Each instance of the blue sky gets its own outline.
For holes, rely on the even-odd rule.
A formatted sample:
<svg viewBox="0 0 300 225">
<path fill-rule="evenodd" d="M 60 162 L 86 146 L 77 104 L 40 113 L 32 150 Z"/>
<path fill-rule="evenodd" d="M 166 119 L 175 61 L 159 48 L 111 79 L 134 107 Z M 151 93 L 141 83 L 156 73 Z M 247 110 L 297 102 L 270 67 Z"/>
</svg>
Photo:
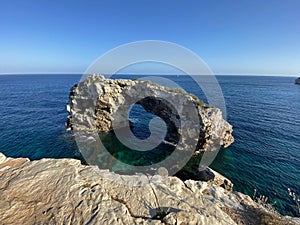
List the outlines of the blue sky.
<svg viewBox="0 0 300 225">
<path fill-rule="evenodd" d="M 0 0 L 0 73 L 82 73 L 98 57 L 116 46 L 130 42 L 142 40 L 161 40 L 173 42 L 188 48 L 198 54 L 216 74 L 284 74 L 289 75 L 300 74 L 300 0 L 266 0 L 262 1 L 230 0 L 200 0 L 196 1 L 162 0 L 105 0 L 91 1 L 75 0 L 69 1 L 47 0 Z"/>
</svg>

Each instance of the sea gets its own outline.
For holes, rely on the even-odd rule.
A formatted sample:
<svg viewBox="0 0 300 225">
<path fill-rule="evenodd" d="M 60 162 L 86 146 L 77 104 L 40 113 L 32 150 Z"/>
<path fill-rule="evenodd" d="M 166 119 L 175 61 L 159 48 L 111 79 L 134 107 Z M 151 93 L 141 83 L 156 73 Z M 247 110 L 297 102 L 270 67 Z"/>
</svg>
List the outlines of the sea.
<svg viewBox="0 0 300 225">
<path fill-rule="evenodd" d="M 221 89 L 226 103 L 227 117 L 228 122 L 233 125 L 233 134 L 235 141 L 229 148 L 220 150 L 211 167 L 227 177 L 234 183 L 234 190 L 253 196 L 255 188 L 257 196 L 268 196 L 268 201 L 276 210 L 285 215 L 298 216 L 296 206 L 288 192 L 289 187 L 300 199 L 300 85 L 294 85 L 294 77 L 264 76 L 221 76 L 216 77 Z M 70 88 L 80 80 L 81 76 L 77 74 L 33 75 L 0 75 L 0 152 L 10 157 L 26 157 L 32 160 L 44 158 L 71 158 L 82 159 L 72 134 L 64 129 L 67 116 L 66 107 L 68 100 Z M 206 97 L 202 91 L 189 76 L 169 76 L 165 79 L 170 79 L 187 91 L 194 94 L 206 102 Z M 111 78 L 124 78 L 133 79 L 141 76 L 125 75 L 116 75 Z M 141 122 L 136 132 L 142 134 L 148 132 Z M 139 118 L 132 118 L 136 115 L 131 112 L 131 120 L 139 120 Z M 143 110 L 136 107 L 136 111 Z"/>
</svg>

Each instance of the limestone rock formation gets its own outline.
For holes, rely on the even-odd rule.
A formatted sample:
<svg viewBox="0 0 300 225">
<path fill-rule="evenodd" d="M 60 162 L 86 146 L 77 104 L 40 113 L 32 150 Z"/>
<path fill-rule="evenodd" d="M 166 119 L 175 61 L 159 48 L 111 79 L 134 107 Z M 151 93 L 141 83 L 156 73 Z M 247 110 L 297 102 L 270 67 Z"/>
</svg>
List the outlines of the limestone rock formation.
<svg viewBox="0 0 300 225">
<path fill-rule="evenodd" d="M 36 161 L 30 161 L 26 159 L 17 159 L 7 158 L 0 152 L 0 224 L 20 224 L 24 225 L 31 224 L 165 224 L 224 224 L 300 224 L 299 220 L 291 218 L 285 218 L 268 212 L 255 203 L 247 196 L 240 193 L 228 191 L 222 188 L 206 182 L 188 180 L 184 182 L 175 177 L 149 176 L 128 176 L 115 174 L 105 170 L 101 170 L 97 167 L 81 165 L 80 161 L 72 159 L 44 159 Z M 139 186 L 139 182 L 148 182 L 148 185 Z M 121 179 L 125 184 L 120 183 Z"/>
<path fill-rule="evenodd" d="M 177 145 L 180 138 L 182 139 L 182 144 L 181 148 L 185 149 L 189 148 L 191 142 L 197 141 L 195 152 L 214 150 L 213 145 L 227 147 L 234 141 L 232 134 L 232 126 L 223 119 L 221 111 L 217 108 L 205 104 L 195 96 L 180 89 L 170 88 L 151 83 L 150 81 L 136 80 L 120 80 L 107 79 L 99 75 L 90 75 L 83 81 L 74 86 L 71 90 L 70 95 L 70 100 L 67 106 L 68 115 L 67 127 L 76 131 L 92 131 L 96 129 L 99 132 L 107 132 L 126 125 L 128 122 L 128 112 L 132 104 L 139 104 L 145 108 L 145 110 L 163 119 L 168 126 L 168 135 L 165 137 L 167 142 Z"/>
<path fill-rule="evenodd" d="M 199 167 L 200 152 L 216 152 L 221 147 L 228 147 L 233 141 L 231 125 L 223 119 L 222 113 L 218 108 L 207 105 L 195 96 L 180 89 L 166 87 L 147 81 L 142 80 L 106 79 L 100 75 L 91 75 L 71 88 L 69 103 L 67 104 L 68 118 L 66 125 L 68 130 L 72 130 L 82 155 L 88 164 L 97 165 L 102 169 L 107 169 L 121 173 L 132 174 L 127 171 L 153 174 L 161 167 L 167 168 L 169 174 L 175 174 L 184 167 L 188 168 L 181 175 L 188 180 L 198 168 L 190 169 L 194 166 L 189 162 L 196 162 Z M 165 132 L 152 120 L 149 124 L 150 136 L 146 139 L 138 139 L 132 132 L 131 128 L 132 124 L 129 120 L 129 113 L 133 104 L 138 104 L 161 120 L 166 124 Z M 109 134 L 113 133 L 118 138 L 109 138 L 109 144 L 114 143 L 113 151 L 108 150 L 103 142 L 107 137 L 102 133 Z M 115 151 L 116 148 L 121 149 L 118 142 L 128 147 L 129 151 Z M 198 180 L 207 180 L 203 177 L 205 170 L 196 174 Z M 132 161 L 123 163 L 122 159 L 127 157 Z M 211 162 L 204 163 L 200 166 L 208 166 Z M 167 150 L 164 145 L 169 145 Z M 150 161 L 151 165 L 145 166 Z M 157 150 L 156 146 L 163 151 Z M 231 185 L 226 185 L 229 189 Z"/>
</svg>

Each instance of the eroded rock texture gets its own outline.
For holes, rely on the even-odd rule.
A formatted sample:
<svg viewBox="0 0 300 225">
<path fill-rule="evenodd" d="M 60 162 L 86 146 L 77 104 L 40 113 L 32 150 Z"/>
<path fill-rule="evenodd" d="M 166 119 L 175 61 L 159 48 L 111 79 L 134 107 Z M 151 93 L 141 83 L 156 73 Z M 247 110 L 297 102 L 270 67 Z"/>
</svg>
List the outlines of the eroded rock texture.
<svg viewBox="0 0 300 225">
<path fill-rule="evenodd" d="M 297 220 L 281 218 L 262 209 L 247 196 L 240 193 L 233 193 L 215 185 L 204 182 L 188 180 L 184 182 L 175 177 L 149 176 L 122 176 L 94 167 L 81 165 L 80 161 L 72 159 L 44 159 L 36 161 L 30 161 L 26 159 L 17 159 L 7 158 L 0 152 L 0 224 L 210 224 L 258 224 L 262 221 L 272 221 L 276 224 L 296 224 Z M 148 185 L 138 186 L 144 182 L 148 182 Z"/>
<path fill-rule="evenodd" d="M 70 93 L 70 100 L 67 109 L 69 113 L 67 126 L 76 131 L 92 131 L 96 129 L 99 132 L 106 132 L 128 125 L 128 112 L 133 104 L 139 104 L 144 107 L 147 111 L 161 118 L 166 122 L 168 129 L 167 141 L 176 145 L 179 138 L 183 139 L 181 148 L 188 149 L 193 141 L 197 142 L 195 152 L 213 150 L 213 146 L 219 146 L 228 147 L 234 140 L 232 134 L 232 126 L 223 119 L 221 111 L 217 108 L 207 105 L 193 95 L 186 92 L 180 89 L 169 88 L 152 83 L 148 81 L 136 80 L 118 80 L 106 79 L 102 76 L 98 75 L 91 75 L 83 81 L 73 87 Z"/>
</svg>

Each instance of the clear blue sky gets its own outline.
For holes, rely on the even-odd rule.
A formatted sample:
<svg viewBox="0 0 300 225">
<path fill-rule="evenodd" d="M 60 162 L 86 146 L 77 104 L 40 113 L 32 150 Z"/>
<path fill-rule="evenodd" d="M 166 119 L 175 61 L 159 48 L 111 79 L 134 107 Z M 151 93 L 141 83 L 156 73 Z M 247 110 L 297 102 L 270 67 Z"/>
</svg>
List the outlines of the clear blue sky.
<svg viewBox="0 0 300 225">
<path fill-rule="evenodd" d="M 211 68 L 216 74 L 300 74 L 300 0 L 259 0 L 255 1 L 237 0 L 202 0 L 189 1 L 169 0 L 100 0 L 96 1 L 72 0 L 0 0 L 0 73 L 71 73 L 75 72 L 82 73 L 91 62 L 107 51 L 121 44 L 134 41 L 154 39 L 174 42 L 190 49 L 198 54 Z"/>
</svg>

